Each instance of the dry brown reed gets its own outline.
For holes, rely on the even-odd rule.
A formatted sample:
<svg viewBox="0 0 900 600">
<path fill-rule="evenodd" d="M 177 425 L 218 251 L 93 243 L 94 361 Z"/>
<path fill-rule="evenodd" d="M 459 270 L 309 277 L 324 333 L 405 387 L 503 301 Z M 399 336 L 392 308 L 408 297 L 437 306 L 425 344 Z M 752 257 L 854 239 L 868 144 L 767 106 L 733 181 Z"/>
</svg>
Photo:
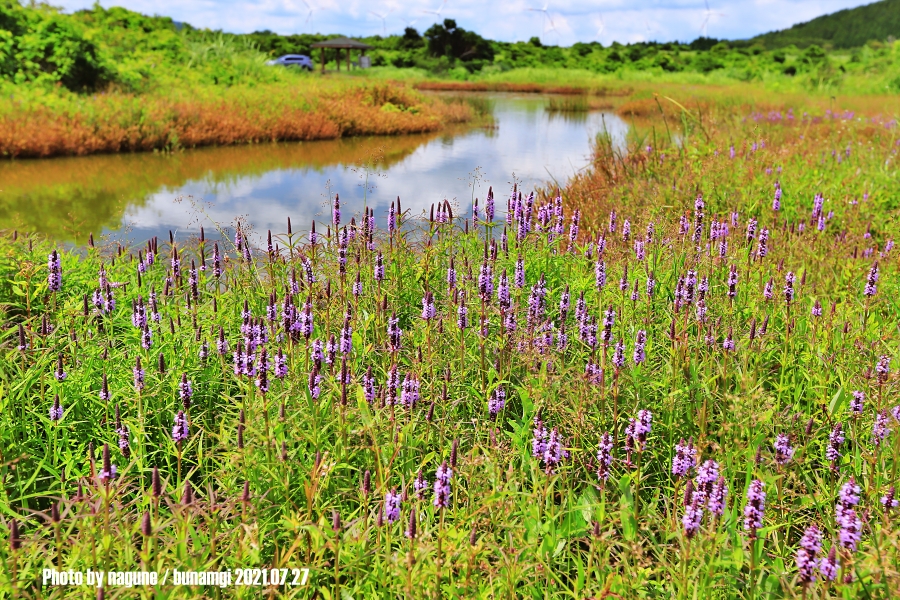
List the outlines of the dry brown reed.
<svg viewBox="0 0 900 600">
<path fill-rule="evenodd" d="M 24 106 L 17 110 L 0 113 L 0 156 L 17 158 L 144 151 L 264 142 L 333 139 L 348 136 L 424 133 L 440 130 L 445 124 L 464 122 L 473 119 L 472 109 L 467 104 L 423 97 L 408 88 L 393 83 L 324 91 L 309 98 L 286 97 L 267 99 L 263 89 L 249 94 L 227 93 L 212 97 L 189 98 L 157 96 L 141 97 L 119 94 L 110 94 L 79 99 L 64 107 Z"/>
</svg>

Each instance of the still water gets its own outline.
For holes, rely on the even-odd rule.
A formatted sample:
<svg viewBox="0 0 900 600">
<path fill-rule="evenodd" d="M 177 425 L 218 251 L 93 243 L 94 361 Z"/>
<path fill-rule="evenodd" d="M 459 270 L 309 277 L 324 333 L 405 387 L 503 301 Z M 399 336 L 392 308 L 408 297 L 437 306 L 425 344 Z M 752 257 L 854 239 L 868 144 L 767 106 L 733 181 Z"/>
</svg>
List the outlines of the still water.
<svg viewBox="0 0 900 600">
<path fill-rule="evenodd" d="M 502 198 L 515 182 L 526 192 L 538 186 L 561 184 L 588 164 L 594 136 L 605 130 L 621 145 L 628 126 L 614 114 L 597 112 L 560 114 L 546 111 L 548 97 L 532 95 L 485 94 L 493 106 L 494 127 L 460 128 L 434 134 L 210 148 L 167 154 L 130 154 L 0 162 L 0 227 L 41 232 L 62 241 L 84 241 L 90 233 L 137 244 L 152 236 L 167 237 L 170 229 L 182 240 L 196 236 L 201 224 L 214 236 L 217 226 L 230 229 L 238 218 L 250 225 L 258 241 L 267 229 L 283 233 L 289 216 L 296 231 L 307 229 L 312 220 L 330 222 L 330 198 L 339 193 L 345 221 L 368 205 L 381 217 L 397 196 L 412 216 L 425 214 L 431 204 L 448 199 L 459 214 L 471 213 L 472 198 L 484 198 L 490 185 Z"/>
</svg>

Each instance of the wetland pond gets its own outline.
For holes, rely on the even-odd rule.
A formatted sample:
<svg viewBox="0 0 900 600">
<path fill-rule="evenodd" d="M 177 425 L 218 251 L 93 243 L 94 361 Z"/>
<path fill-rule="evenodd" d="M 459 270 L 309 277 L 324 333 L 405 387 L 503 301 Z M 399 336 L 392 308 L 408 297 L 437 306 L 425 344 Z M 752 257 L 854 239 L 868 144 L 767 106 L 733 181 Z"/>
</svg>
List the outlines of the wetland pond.
<svg viewBox="0 0 900 600">
<path fill-rule="evenodd" d="M 616 114 L 600 112 L 562 113 L 548 111 L 548 95 L 491 93 L 477 94 L 491 105 L 495 124 L 484 128 L 462 127 L 431 134 L 262 144 L 196 149 L 170 153 L 122 154 L 30 160 L 0 161 L 0 228 L 40 232 L 61 241 L 82 243 L 90 233 L 127 244 L 140 243 L 152 236 L 167 237 L 170 230 L 182 241 L 197 235 L 202 224 L 210 237 L 216 237 L 216 227 L 230 230 L 238 218 L 248 223 L 258 244 L 268 229 L 283 233 L 289 216 L 295 232 L 305 232 L 313 221 L 330 223 L 330 198 L 339 193 L 345 222 L 368 206 L 373 208 L 381 224 L 391 202 L 399 196 L 404 210 L 411 216 L 425 215 L 432 204 L 448 199 L 457 214 L 471 215 L 472 198 L 483 198 L 492 185 L 501 209 L 514 181 L 525 194 L 538 186 L 560 184 L 589 164 L 594 138 L 605 130 L 616 145 L 623 146 L 628 126 Z"/>
</svg>

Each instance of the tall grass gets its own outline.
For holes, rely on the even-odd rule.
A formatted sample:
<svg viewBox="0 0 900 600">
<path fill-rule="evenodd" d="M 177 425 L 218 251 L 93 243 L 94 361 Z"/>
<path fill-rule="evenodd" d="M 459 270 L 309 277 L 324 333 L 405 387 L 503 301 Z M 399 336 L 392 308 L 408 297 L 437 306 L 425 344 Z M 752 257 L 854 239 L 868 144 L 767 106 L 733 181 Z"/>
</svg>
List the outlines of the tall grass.
<svg viewBox="0 0 900 600">
<path fill-rule="evenodd" d="M 847 117 L 757 116 L 725 111 L 656 124 L 624 154 L 602 144 L 590 172 L 563 191 L 563 199 L 497 194 L 493 221 L 443 203 L 425 217 L 395 207 L 387 224 L 358 215 L 353 229 L 338 206 L 315 240 L 290 228 L 258 247 L 248 247 L 248 230 L 222 226 L 216 236 L 179 246 L 157 239 L 138 249 L 96 245 L 66 251 L 36 236 L 5 232 L 0 241 L 0 293 L 4 323 L 0 385 L 1 510 L 9 527 L 1 551 L 0 585 L 25 597 L 51 594 L 38 582 L 42 568 L 226 570 L 241 567 L 310 568 L 307 587 L 269 586 L 287 597 L 632 598 L 893 597 L 900 589 L 894 568 L 899 540 L 891 498 L 897 478 L 900 426 L 893 414 L 898 390 L 896 200 L 893 194 L 896 128 L 889 122 Z M 160 586 L 142 593 L 165 597 L 231 594 L 233 590 Z M 49 291 L 57 271 L 52 252 L 60 252 L 61 289 Z M 144 369 L 142 390 L 133 383 L 137 359 Z M 832 551 L 837 573 L 816 562 Z M 173 428 L 180 410 L 187 416 L 188 432 Z M 776 181 L 782 190 L 778 211 L 773 208 Z M 748 489 L 763 487 L 765 507 Z"/>
<path fill-rule="evenodd" d="M 469 106 L 462 103 L 447 104 L 436 98 L 427 98 L 402 85 L 344 81 L 318 83 L 308 77 L 309 84 L 299 89 L 296 84 L 280 83 L 259 86 L 178 88 L 163 94 L 137 95 L 114 93 L 84 97 L 72 95 L 10 97 L 0 107 L 0 157 L 42 157 L 113 152 L 132 152 L 273 141 L 330 139 L 361 135 L 391 135 L 437 131 L 447 123 L 467 122 L 474 116 Z"/>
</svg>

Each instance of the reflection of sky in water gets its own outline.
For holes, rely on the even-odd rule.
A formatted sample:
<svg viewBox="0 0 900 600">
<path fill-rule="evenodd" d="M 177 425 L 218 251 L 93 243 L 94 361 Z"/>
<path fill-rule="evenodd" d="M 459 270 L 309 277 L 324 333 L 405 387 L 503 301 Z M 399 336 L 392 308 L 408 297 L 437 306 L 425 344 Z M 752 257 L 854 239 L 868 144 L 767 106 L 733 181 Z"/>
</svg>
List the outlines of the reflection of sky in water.
<svg viewBox="0 0 900 600">
<path fill-rule="evenodd" d="M 497 126 L 494 130 L 475 129 L 458 135 L 437 137 L 416 148 L 409 156 L 387 168 L 369 174 L 367 205 L 376 207 L 376 214 L 383 215 L 392 201 L 399 195 L 404 209 L 421 216 L 434 203 L 446 199 L 470 214 L 472 194 L 483 199 L 490 184 L 503 207 L 514 178 L 525 192 L 554 180 L 562 184 L 574 173 L 588 165 L 593 137 L 605 126 L 621 145 L 627 125 L 615 115 L 595 113 L 568 118 L 548 113 L 543 109 L 546 98 L 506 96 L 495 96 L 494 112 Z M 211 221 L 228 226 L 239 216 L 245 216 L 259 235 L 268 229 L 278 232 L 286 230 L 286 217 L 291 217 L 295 232 L 307 230 L 312 219 L 329 222 L 328 191 L 340 194 L 344 222 L 363 211 L 365 173 L 354 165 L 333 165 L 328 167 L 275 169 L 261 175 L 243 176 L 230 183 L 215 182 L 213 177 L 203 180 L 192 180 L 174 189 L 162 189 L 151 194 L 144 206 L 130 206 L 125 213 L 122 224 L 129 227 L 129 239 L 138 240 L 154 235 L 168 237 L 168 230 L 177 230 L 181 239 L 189 232 L 195 233 L 201 223 L 210 229 Z M 192 196 L 195 206 L 202 206 L 205 214 L 198 219 L 187 196 Z M 479 179 L 473 189 L 473 178 L 477 170 Z"/>
</svg>

